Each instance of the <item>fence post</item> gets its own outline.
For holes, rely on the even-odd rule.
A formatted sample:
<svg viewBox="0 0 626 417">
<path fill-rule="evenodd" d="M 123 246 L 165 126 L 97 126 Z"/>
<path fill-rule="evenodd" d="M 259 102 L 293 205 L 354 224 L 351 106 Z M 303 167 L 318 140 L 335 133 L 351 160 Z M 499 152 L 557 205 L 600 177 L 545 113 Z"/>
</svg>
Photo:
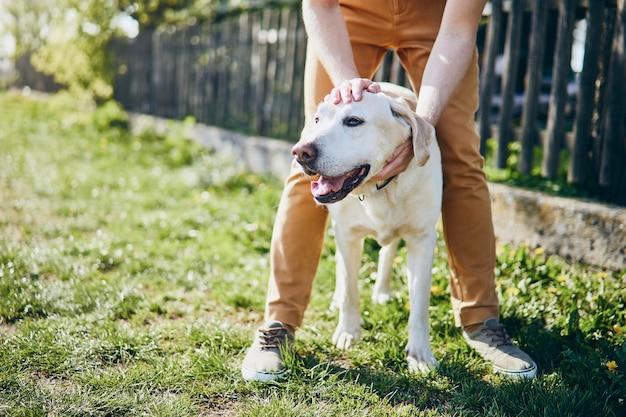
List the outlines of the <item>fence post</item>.
<svg viewBox="0 0 626 417">
<path fill-rule="evenodd" d="M 491 16 L 489 20 L 484 51 L 486 51 L 485 58 L 483 62 L 480 84 L 481 91 L 480 95 L 479 116 L 478 114 L 480 137 L 480 151 L 483 156 L 486 152 L 486 141 L 492 137 L 491 128 L 491 118 L 493 91 L 493 81 L 495 78 L 495 64 L 499 49 L 499 38 L 502 16 L 502 0 L 493 0 Z"/>
<path fill-rule="evenodd" d="M 568 182 L 579 184 L 588 181 L 587 176 L 590 171 L 591 160 L 588 155 L 591 145 L 592 121 L 595 104 L 596 80 L 598 76 L 600 48 L 603 26 L 602 20 L 604 7 L 603 2 L 590 1 L 587 12 L 587 30 L 585 44 L 585 54 L 579 82 L 579 90 L 577 98 L 576 117 L 574 129 L 574 138 L 568 174 Z"/>
<path fill-rule="evenodd" d="M 509 16 L 504 57 L 503 85 L 501 97 L 502 101 L 500 109 L 500 116 L 498 142 L 496 161 L 497 168 L 506 168 L 509 152 L 508 145 L 514 138 L 514 132 L 512 126 L 513 109 L 515 97 L 515 89 L 519 60 L 519 53 L 521 37 L 522 15 L 522 0 L 512 0 L 511 11 Z"/>
<path fill-rule="evenodd" d="M 533 5 L 534 9 L 533 12 L 530 43 L 529 46 L 530 52 L 526 72 L 526 90 L 522 118 L 521 152 L 518 169 L 523 173 L 530 173 L 532 168 L 534 147 L 538 139 L 537 116 L 538 112 L 537 105 L 543 76 L 542 72 L 544 57 L 547 22 L 547 9 L 548 3 L 544 0 L 534 0 Z"/>
<path fill-rule="evenodd" d="M 607 106 L 606 117 L 604 121 L 602 155 L 600 170 L 599 184 L 607 188 L 607 194 L 617 194 L 612 196 L 613 201 L 622 204 L 626 201 L 625 183 L 626 171 L 624 167 L 624 160 L 626 152 L 626 129 L 625 125 L 626 111 L 626 17 L 625 0 L 618 0 L 617 11 L 617 21 L 614 35 L 607 90 Z"/>
<path fill-rule="evenodd" d="M 547 137 L 544 147 L 544 152 L 542 166 L 542 175 L 547 178 L 556 178 L 558 174 L 561 147 L 563 142 L 564 110 L 567 98 L 567 86 L 570 68 L 572 37 L 576 0 L 564 0 L 559 2 L 559 20 L 557 36 L 556 57 L 553 69 L 553 82 L 549 105 L 547 131 Z"/>
</svg>

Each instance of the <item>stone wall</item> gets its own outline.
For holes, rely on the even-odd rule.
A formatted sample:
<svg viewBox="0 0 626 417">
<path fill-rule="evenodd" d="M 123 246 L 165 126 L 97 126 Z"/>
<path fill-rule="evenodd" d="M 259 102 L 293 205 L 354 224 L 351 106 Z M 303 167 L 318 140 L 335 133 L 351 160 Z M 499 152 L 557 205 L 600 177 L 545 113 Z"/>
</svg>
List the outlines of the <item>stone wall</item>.
<svg viewBox="0 0 626 417">
<path fill-rule="evenodd" d="M 553 253 L 583 263 L 615 269 L 626 269 L 626 209 L 572 199 L 548 196 L 533 192 L 491 183 L 490 187 L 492 198 L 493 220 L 497 238 L 501 241 L 516 244 L 524 243 L 534 247 L 542 247 L 549 253 Z"/>
</svg>

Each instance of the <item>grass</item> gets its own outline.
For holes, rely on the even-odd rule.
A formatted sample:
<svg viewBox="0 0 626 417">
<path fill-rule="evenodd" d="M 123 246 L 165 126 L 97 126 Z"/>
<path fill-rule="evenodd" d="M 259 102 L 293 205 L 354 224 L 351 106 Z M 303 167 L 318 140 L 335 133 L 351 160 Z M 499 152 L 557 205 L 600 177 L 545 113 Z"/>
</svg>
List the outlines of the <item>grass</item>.
<svg viewBox="0 0 626 417">
<path fill-rule="evenodd" d="M 515 382 L 496 376 L 464 343 L 450 313 L 445 248 L 440 242 L 435 263 L 431 305 L 432 346 L 441 366 L 429 375 L 409 375 L 402 350 L 406 343 L 407 291 L 402 277 L 404 250 L 400 251 L 395 268 L 396 298 L 388 305 L 376 306 L 367 302 L 375 277 L 376 243 L 367 241 L 362 270 L 364 337 L 355 348 L 345 353 L 332 347 L 330 340 L 337 316 L 328 308 L 334 285 L 333 241 L 327 238 L 311 304 L 284 382 L 269 384 L 247 383 L 240 378 L 239 367 L 254 330 L 262 321 L 272 223 L 281 190 L 280 182 L 246 173 L 233 162 L 187 141 L 182 127 L 172 125 L 165 135 L 149 131 L 133 136 L 127 132 L 125 114 L 111 104 L 95 110 L 77 104 L 62 94 L 43 100 L 0 93 L 0 369 L 0 416 L 587 416 L 617 416 L 626 413 L 625 273 L 576 265 L 544 253 L 540 248 L 500 246 L 497 273 L 504 322 L 519 344 L 536 359 L 541 370 L 536 380 Z"/>
</svg>

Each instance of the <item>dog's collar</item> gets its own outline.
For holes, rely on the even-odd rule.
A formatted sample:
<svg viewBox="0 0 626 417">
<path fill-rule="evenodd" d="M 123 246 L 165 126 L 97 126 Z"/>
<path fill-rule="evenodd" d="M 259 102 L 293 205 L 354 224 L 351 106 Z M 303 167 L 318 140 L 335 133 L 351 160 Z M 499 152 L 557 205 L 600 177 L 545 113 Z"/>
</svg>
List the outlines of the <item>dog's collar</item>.
<svg viewBox="0 0 626 417">
<path fill-rule="evenodd" d="M 391 177 L 384 180 L 384 181 L 377 183 L 376 182 L 376 186 L 377 192 L 385 187 L 393 180 L 398 176 L 396 175 L 395 175 Z M 360 201 L 364 201 L 365 196 L 363 195 L 365 194 L 362 194 L 358 196 L 358 197 Z"/>
<path fill-rule="evenodd" d="M 384 180 L 384 181 L 377 183 L 376 184 L 376 189 L 379 190 L 380 190 L 387 186 L 391 181 L 397 177 L 397 175 L 395 175 L 391 177 Z"/>
</svg>

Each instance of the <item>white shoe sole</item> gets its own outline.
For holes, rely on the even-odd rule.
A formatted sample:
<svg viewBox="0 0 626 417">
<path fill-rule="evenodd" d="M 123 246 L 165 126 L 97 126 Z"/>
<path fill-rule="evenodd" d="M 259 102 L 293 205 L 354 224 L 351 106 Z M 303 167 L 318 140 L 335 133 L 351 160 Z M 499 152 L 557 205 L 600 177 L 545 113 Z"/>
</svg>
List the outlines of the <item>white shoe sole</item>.
<svg viewBox="0 0 626 417">
<path fill-rule="evenodd" d="M 249 381 L 268 382 L 272 382 L 282 378 L 286 372 L 286 368 L 281 371 L 273 372 L 266 372 L 255 370 L 249 369 L 242 366 L 241 373 L 242 371 L 242 376 L 245 380 Z"/>
<path fill-rule="evenodd" d="M 519 379 L 524 378 L 531 379 L 535 377 L 537 373 L 537 366 L 533 363 L 532 367 L 524 370 L 514 371 L 509 370 L 500 368 L 494 365 L 494 372 L 505 376 Z"/>
</svg>

